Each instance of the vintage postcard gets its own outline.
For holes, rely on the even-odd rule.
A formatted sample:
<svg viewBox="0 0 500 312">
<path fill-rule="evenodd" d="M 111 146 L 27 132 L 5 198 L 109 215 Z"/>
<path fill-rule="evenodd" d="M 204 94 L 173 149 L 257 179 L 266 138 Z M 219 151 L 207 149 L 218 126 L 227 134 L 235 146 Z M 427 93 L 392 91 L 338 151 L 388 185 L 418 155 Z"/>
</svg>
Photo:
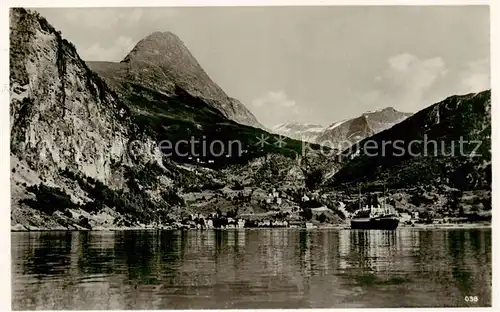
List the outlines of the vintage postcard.
<svg viewBox="0 0 500 312">
<path fill-rule="evenodd" d="M 9 171 L 9 187 L 4 193 L 9 216 L 10 303 L 12 310 L 121 310 L 377 308 L 492 308 L 492 190 L 491 5 L 486 1 L 464 4 L 424 5 L 402 1 L 363 3 L 271 3 L 177 3 L 165 5 L 93 3 L 78 7 L 11 4 L 4 15 L 8 20 L 6 91 L 9 103 L 2 157 Z"/>
</svg>

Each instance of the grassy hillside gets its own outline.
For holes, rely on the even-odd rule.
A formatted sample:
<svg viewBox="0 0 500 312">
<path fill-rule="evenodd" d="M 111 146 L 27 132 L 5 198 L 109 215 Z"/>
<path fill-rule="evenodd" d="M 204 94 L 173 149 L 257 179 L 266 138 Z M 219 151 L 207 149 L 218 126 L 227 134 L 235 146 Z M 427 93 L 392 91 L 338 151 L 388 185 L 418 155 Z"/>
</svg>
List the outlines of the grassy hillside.
<svg viewBox="0 0 500 312">
<path fill-rule="evenodd" d="M 150 82 L 145 82 L 132 76 L 117 64 L 111 65 L 99 62 L 90 62 L 89 66 L 98 72 L 119 95 L 122 100 L 126 103 L 133 113 L 138 132 L 152 137 L 158 142 L 168 140 L 172 145 L 183 140 L 189 141 L 193 138 L 198 141 L 193 152 L 191 147 L 184 143 L 179 145 L 180 150 L 169 157 L 178 162 L 194 162 L 198 157 L 201 165 L 217 168 L 224 167 L 231 164 L 244 164 L 253 159 L 264 156 L 269 153 L 274 153 L 294 158 L 297 154 L 301 154 L 303 142 L 270 133 L 262 129 L 240 124 L 226 118 L 219 110 L 208 104 L 206 99 L 200 98 L 192 95 L 177 85 L 167 92 L 150 86 Z M 219 140 L 214 145 L 214 153 L 203 153 L 202 140 L 209 151 L 211 143 Z M 318 150 L 320 145 L 313 144 L 310 148 Z M 266 138 L 266 144 L 259 144 L 261 138 Z M 233 153 L 228 153 L 231 145 Z M 221 143 L 224 151 L 220 149 Z"/>
</svg>

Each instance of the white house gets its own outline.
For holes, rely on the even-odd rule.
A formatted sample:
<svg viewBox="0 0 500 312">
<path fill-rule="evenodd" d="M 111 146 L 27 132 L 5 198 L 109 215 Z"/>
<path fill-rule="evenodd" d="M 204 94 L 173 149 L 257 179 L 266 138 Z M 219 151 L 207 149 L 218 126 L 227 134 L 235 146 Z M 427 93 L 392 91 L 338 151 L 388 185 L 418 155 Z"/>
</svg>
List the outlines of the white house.
<svg viewBox="0 0 500 312">
<path fill-rule="evenodd" d="M 213 220 L 210 219 L 206 221 L 206 225 L 208 229 L 214 228 L 213 227 Z"/>
<path fill-rule="evenodd" d="M 245 221 L 240 219 L 241 220 L 238 220 L 237 228 L 238 227 L 239 228 L 244 228 L 245 222 Z"/>
<path fill-rule="evenodd" d="M 412 216 L 408 213 L 400 213 L 400 221 L 402 222 L 406 222 L 411 220 Z"/>
</svg>

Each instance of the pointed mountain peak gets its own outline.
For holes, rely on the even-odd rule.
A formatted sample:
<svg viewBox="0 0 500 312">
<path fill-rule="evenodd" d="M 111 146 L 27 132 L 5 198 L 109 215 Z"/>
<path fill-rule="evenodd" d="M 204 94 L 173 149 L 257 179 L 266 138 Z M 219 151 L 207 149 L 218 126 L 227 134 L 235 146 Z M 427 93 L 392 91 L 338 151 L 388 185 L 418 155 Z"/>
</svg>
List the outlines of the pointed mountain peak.
<svg viewBox="0 0 500 312">
<path fill-rule="evenodd" d="M 144 59 L 153 56 L 164 56 L 168 57 L 177 56 L 182 56 L 186 54 L 190 55 L 190 54 L 185 45 L 179 37 L 170 31 L 162 32 L 158 31 L 152 33 L 140 40 L 127 56 L 124 58 L 122 62 L 127 62 L 139 59 Z"/>
<path fill-rule="evenodd" d="M 184 45 L 184 44 L 180 38 L 175 34 L 169 31 L 162 32 L 158 31 L 156 31 L 147 36 L 140 41 L 151 42 L 155 42 L 159 44 L 166 44 L 164 43 L 177 44 Z"/>
<path fill-rule="evenodd" d="M 169 94 L 176 93 L 181 89 L 190 95 L 202 99 L 221 112 L 228 118 L 240 123 L 258 127 L 262 127 L 250 111 L 239 101 L 228 96 L 206 73 L 178 36 L 169 31 L 159 32 L 152 33 L 140 40 L 121 62 L 126 71 L 127 79 L 132 79 L 147 87 Z"/>
</svg>

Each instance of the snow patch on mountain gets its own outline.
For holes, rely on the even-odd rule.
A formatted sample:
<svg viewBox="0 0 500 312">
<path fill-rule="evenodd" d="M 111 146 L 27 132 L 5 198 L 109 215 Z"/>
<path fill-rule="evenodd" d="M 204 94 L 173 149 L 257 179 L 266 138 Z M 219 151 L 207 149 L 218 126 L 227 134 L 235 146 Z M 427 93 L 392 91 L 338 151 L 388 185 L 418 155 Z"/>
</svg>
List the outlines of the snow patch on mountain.
<svg viewBox="0 0 500 312">
<path fill-rule="evenodd" d="M 272 132 L 286 136 L 291 138 L 308 142 L 314 143 L 317 136 L 325 130 L 324 126 L 318 124 L 308 123 L 291 122 L 289 123 L 285 123 L 279 124 L 275 126 L 271 129 Z"/>
</svg>

